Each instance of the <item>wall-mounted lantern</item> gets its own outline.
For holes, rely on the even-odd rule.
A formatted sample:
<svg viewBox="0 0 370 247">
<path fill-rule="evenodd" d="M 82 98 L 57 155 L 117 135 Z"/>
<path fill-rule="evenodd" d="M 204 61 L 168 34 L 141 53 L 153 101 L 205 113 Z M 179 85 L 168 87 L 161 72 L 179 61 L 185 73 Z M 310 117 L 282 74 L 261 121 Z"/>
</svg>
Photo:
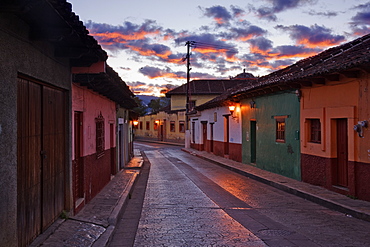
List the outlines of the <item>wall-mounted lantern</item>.
<svg viewBox="0 0 370 247">
<path fill-rule="evenodd" d="M 134 126 L 136 126 L 140 123 L 136 120 L 134 120 L 133 123 Z"/>
<path fill-rule="evenodd" d="M 363 133 L 363 129 L 368 127 L 368 121 L 366 120 L 362 121 L 359 121 L 357 125 L 354 126 L 354 129 L 357 133 L 360 138 L 364 138 Z"/>
<path fill-rule="evenodd" d="M 236 106 L 235 105 L 231 105 L 229 106 L 229 110 L 231 114 L 232 116 L 234 112 L 236 108 Z"/>
<path fill-rule="evenodd" d="M 297 89 L 295 92 L 295 93 L 297 97 L 299 102 L 300 102 L 302 95 L 302 94 L 301 90 Z"/>
<path fill-rule="evenodd" d="M 238 108 L 234 105 L 229 105 L 229 110 L 231 114 L 231 117 L 237 121 L 237 122 L 239 121 L 238 114 L 239 113 L 235 112 L 237 109 Z"/>
</svg>

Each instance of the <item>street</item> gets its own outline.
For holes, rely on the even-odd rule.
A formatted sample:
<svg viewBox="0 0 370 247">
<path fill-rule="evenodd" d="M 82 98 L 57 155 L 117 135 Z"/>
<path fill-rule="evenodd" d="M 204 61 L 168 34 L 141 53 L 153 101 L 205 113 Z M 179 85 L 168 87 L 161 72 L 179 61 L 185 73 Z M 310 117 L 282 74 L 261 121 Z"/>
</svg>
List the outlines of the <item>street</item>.
<svg viewBox="0 0 370 247">
<path fill-rule="evenodd" d="M 136 142 L 134 147 L 143 151 L 146 161 L 151 163 L 146 166 L 147 177 L 144 172 L 134 189 L 132 197 L 122 218 L 112 239 L 110 246 L 330 246 L 370 246 L 370 222 L 363 221 L 329 209 L 222 168 L 217 165 L 204 160 L 182 151 L 181 147 L 140 142 Z"/>
</svg>

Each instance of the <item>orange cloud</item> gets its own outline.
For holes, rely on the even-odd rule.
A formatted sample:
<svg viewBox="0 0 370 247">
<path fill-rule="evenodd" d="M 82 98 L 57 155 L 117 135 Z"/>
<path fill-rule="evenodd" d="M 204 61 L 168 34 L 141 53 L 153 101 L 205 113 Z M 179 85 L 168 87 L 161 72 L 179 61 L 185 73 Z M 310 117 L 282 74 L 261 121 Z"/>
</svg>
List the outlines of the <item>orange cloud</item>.
<svg viewBox="0 0 370 247">
<path fill-rule="evenodd" d="M 121 43 L 127 43 L 124 41 L 131 40 L 142 40 L 146 38 L 146 36 L 154 35 L 158 35 L 160 32 L 159 30 L 151 32 L 147 32 L 143 30 L 138 30 L 140 31 L 129 34 L 124 34 L 117 32 L 93 33 L 95 32 L 90 33 L 95 37 L 98 37 L 104 39 L 112 39 L 116 42 Z"/>
<path fill-rule="evenodd" d="M 297 40 L 297 44 L 302 45 L 303 45 L 306 47 L 311 48 L 324 47 L 328 47 L 338 45 L 343 41 L 341 40 L 330 39 L 314 42 L 308 38 L 304 38 L 300 40 Z"/>
</svg>

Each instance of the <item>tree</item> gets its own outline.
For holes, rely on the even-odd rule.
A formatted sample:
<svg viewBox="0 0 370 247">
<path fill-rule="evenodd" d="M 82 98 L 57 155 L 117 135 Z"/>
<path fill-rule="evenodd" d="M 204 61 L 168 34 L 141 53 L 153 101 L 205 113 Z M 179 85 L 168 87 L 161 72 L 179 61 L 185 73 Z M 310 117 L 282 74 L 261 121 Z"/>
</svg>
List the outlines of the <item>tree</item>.
<svg viewBox="0 0 370 247">
<path fill-rule="evenodd" d="M 146 103 L 145 105 L 142 100 L 136 96 L 135 95 L 134 99 L 138 106 L 139 107 L 136 107 L 132 110 L 141 116 L 144 116 L 147 112 L 148 105 L 147 107 Z"/>
<path fill-rule="evenodd" d="M 161 98 L 153 99 L 149 102 L 148 107 L 152 109 L 152 112 L 157 112 L 164 108 L 165 107 L 169 105 L 169 99 L 163 97 L 159 97 Z"/>
</svg>

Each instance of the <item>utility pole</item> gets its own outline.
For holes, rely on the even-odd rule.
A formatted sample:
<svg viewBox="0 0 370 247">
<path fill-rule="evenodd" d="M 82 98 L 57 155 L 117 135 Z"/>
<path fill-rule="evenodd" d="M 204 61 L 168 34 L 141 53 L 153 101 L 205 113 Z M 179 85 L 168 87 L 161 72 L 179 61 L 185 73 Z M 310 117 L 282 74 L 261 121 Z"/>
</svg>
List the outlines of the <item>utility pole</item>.
<svg viewBox="0 0 370 247">
<path fill-rule="evenodd" d="M 192 47 L 195 45 L 195 41 L 187 41 L 185 45 L 187 46 L 187 53 L 186 57 L 187 61 L 187 75 L 186 92 L 186 130 L 189 130 L 189 118 L 188 114 L 190 109 L 189 108 L 189 99 L 190 81 L 190 69 L 191 71 L 190 64 L 190 47 Z"/>
</svg>

